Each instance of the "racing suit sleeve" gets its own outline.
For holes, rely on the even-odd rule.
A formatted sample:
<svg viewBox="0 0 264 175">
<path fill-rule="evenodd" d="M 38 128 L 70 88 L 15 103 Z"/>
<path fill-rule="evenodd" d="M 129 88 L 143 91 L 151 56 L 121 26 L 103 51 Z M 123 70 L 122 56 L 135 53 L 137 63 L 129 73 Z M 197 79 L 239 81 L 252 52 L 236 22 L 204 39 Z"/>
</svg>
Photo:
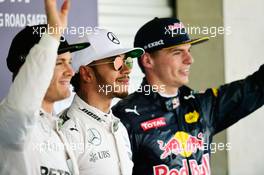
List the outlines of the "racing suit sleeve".
<svg viewBox="0 0 264 175">
<path fill-rule="evenodd" d="M 29 131 L 35 126 L 36 116 L 39 116 L 39 110 L 41 106 L 43 99 L 51 81 L 57 57 L 57 51 L 59 43 L 56 39 L 49 35 L 44 34 L 41 39 L 39 43 L 34 46 L 30 51 L 26 58 L 26 61 L 20 69 L 18 74 L 13 82 L 5 99 L 1 102 L 0 107 L 0 139 L 2 144 L 18 146 L 19 149 L 24 145 L 28 137 Z"/>
<path fill-rule="evenodd" d="M 259 108 L 264 104 L 264 65 L 262 65 L 259 70 L 244 79 L 237 81 L 224 85 L 217 89 L 210 89 L 205 92 L 208 99 L 203 101 L 201 106 L 206 110 L 211 109 L 207 112 L 209 113 L 208 123 L 211 128 L 213 133 L 215 134 L 225 129 L 244 117 L 248 115 Z"/>
</svg>

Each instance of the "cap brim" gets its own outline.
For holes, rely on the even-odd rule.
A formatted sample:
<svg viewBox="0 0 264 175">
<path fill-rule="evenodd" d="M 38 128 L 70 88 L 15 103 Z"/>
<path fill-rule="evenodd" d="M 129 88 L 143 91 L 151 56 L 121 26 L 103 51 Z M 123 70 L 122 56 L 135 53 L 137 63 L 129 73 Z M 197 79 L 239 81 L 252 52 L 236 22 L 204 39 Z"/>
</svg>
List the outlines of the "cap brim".
<svg viewBox="0 0 264 175">
<path fill-rule="evenodd" d="M 166 48 L 166 49 L 173 48 L 173 47 L 187 44 L 195 45 L 198 44 L 205 42 L 209 40 L 209 37 L 204 37 L 200 38 L 194 39 L 187 41 L 177 44 L 174 45 Z"/>
<path fill-rule="evenodd" d="M 94 61 L 103 59 L 111 57 L 122 54 L 126 54 L 130 57 L 135 58 L 140 57 L 144 52 L 145 51 L 141 48 L 135 47 L 137 48 L 130 48 L 118 49 L 111 52 L 97 57 L 98 58 L 94 58 L 91 60 L 95 60 Z"/>
<path fill-rule="evenodd" d="M 192 39 L 189 43 L 192 45 L 199 44 L 205 42 L 209 40 L 209 37 L 201 37 L 203 38 Z"/>
<path fill-rule="evenodd" d="M 132 58 L 137 58 L 142 57 L 140 56 L 144 54 L 144 50 L 141 48 L 134 48 L 134 49 L 126 53 L 127 55 L 128 56 Z"/>
<path fill-rule="evenodd" d="M 88 42 L 82 42 L 84 43 L 73 44 L 63 48 L 59 48 L 58 50 L 58 54 L 61 54 L 67 52 L 73 52 L 81 50 L 86 48 L 90 46 L 90 43 Z"/>
<path fill-rule="evenodd" d="M 94 52 L 92 48 L 94 47 L 92 45 L 90 50 L 89 48 L 88 48 L 76 53 L 74 56 L 75 57 L 76 57 L 78 61 L 74 61 L 72 65 L 74 70 L 77 72 L 78 72 L 80 66 L 83 65 L 87 65 L 93 62 L 94 61 L 100 60 L 123 54 L 129 54 L 127 55 L 133 58 L 140 57 L 144 52 L 145 51 L 141 48 L 125 48 L 117 49 L 107 53 L 103 54 L 98 53 Z M 91 55 L 92 52 L 96 53 L 96 54 Z"/>
</svg>

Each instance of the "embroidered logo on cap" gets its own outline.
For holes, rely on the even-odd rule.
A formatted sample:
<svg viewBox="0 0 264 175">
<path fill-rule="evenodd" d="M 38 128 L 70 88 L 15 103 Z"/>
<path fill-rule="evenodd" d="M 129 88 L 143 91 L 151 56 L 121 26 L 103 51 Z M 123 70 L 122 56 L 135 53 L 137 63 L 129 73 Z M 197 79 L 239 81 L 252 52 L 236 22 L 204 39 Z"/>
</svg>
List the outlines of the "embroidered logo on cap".
<svg viewBox="0 0 264 175">
<path fill-rule="evenodd" d="M 164 45 L 164 41 L 161 39 L 157 41 L 155 41 L 144 46 L 144 49 L 148 49 L 149 47 L 149 49 L 155 47 L 162 45 Z"/>
<path fill-rule="evenodd" d="M 185 28 L 185 27 L 182 22 L 178 23 L 174 23 L 173 25 L 168 25 L 168 28 L 171 30 L 175 30 L 178 29 L 176 30 L 180 29 Z"/>
<path fill-rule="evenodd" d="M 108 32 L 107 35 L 108 39 L 112 42 L 116 44 L 120 44 L 120 42 L 116 36 L 111 32 Z"/>
</svg>

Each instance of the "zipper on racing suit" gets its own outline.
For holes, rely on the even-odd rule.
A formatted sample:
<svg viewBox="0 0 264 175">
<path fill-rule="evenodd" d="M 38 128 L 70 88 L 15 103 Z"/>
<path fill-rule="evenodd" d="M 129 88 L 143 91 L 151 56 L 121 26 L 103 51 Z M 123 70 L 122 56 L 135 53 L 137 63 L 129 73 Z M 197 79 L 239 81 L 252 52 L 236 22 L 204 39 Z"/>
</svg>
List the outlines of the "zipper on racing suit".
<svg viewBox="0 0 264 175">
<path fill-rule="evenodd" d="M 122 173 L 121 160 L 118 147 L 116 139 L 116 132 L 118 129 L 118 123 L 120 122 L 116 121 L 112 121 L 114 122 L 111 122 L 111 132 L 114 138 L 115 146 L 116 150 L 118 154 L 118 164 L 120 172 L 121 175 L 122 175 Z"/>
</svg>

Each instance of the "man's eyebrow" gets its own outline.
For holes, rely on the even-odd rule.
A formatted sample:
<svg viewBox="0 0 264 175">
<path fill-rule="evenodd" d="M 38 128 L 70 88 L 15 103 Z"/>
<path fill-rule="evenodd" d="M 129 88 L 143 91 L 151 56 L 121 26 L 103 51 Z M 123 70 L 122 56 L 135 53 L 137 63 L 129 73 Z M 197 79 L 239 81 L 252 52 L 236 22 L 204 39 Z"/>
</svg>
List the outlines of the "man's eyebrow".
<svg viewBox="0 0 264 175">
<path fill-rule="evenodd" d="M 172 48 L 169 50 L 173 52 L 176 51 L 185 51 L 185 49 L 181 48 Z M 191 49 L 191 48 L 192 47 L 188 48 L 188 51 L 192 50 Z"/>
<path fill-rule="evenodd" d="M 184 49 L 178 48 L 172 48 L 169 50 L 173 52 L 174 51 L 184 51 Z"/>
<path fill-rule="evenodd" d="M 62 57 L 60 58 L 58 58 L 57 61 L 72 61 L 72 58 L 69 59 Z"/>
</svg>

